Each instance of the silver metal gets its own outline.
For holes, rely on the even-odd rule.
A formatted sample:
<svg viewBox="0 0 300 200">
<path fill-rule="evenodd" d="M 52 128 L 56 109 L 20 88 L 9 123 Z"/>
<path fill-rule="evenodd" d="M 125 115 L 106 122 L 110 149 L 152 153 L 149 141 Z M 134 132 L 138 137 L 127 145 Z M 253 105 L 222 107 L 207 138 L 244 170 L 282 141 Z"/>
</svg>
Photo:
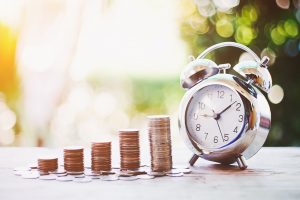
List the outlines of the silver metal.
<svg viewBox="0 0 300 200">
<path fill-rule="evenodd" d="M 226 70 L 231 68 L 231 65 L 228 63 L 224 63 L 226 64 L 219 64 L 218 67 L 221 71 L 222 70 L 224 74 L 226 74 Z"/>
<path fill-rule="evenodd" d="M 272 87 L 272 79 L 267 67 L 268 58 L 264 57 L 262 60 L 262 63 L 257 63 L 256 61 L 252 61 L 250 60 L 241 62 L 234 66 L 233 69 L 248 80 L 251 80 L 251 83 L 256 85 L 258 87 L 264 91 L 268 93 L 269 92 L 271 87 Z"/>
<path fill-rule="evenodd" d="M 199 82 L 209 77 L 219 73 L 219 69 L 217 65 L 217 64 L 210 60 L 206 59 L 197 59 L 190 62 L 181 74 L 180 79 L 181 86 L 186 89 L 190 89 L 191 88 Z"/>
<path fill-rule="evenodd" d="M 199 158 L 199 156 L 195 154 L 191 157 L 191 158 L 189 162 L 190 166 L 193 166 L 195 163 Z"/>
<path fill-rule="evenodd" d="M 241 155 L 237 157 L 237 163 L 239 167 L 239 168 L 243 170 L 247 168 L 248 166 L 244 157 L 244 156 Z"/>
<path fill-rule="evenodd" d="M 209 53 L 217 49 L 225 47 L 234 47 L 239 48 L 249 53 L 257 63 L 260 63 L 260 59 L 251 49 L 244 45 L 238 43 L 232 42 L 223 42 L 214 45 L 208 48 L 200 54 L 197 58 L 197 59 L 201 59 L 206 57 Z"/>
<path fill-rule="evenodd" d="M 196 85 L 186 92 L 181 102 L 179 112 L 179 125 L 180 133 L 189 149 L 195 154 L 204 159 L 225 164 L 230 164 L 236 162 L 238 157 L 242 155 L 247 160 L 257 153 L 264 143 L 270 130 L 271 120 L 271 112 L 268 103 L 266 99 L 259 90 L 246 83 L 245 81 L 240 79 L 235 76 L 228 74 L 218 74 L 204 80 L 200 83 Z M 225 147 L 216 149 L 206 149 L 195 142 L 188 130 L 186 125 L 189 119 L 186 118 L 187 108 L 195 93 L 207 86 L 216 84 L 222 85 L 230 88 L 238 94 L 243 99 L 245 110 L 245 122 L 243 131 L 240 136 L 236 141 Z"/>
</svg>

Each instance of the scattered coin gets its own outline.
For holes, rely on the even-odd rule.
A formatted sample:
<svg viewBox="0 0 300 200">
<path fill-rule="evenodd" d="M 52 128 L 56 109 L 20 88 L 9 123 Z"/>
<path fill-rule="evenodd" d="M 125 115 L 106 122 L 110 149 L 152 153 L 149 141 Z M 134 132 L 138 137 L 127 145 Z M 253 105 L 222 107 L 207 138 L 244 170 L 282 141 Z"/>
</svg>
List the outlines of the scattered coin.
<svg viewBox="0 0 300 200">
<path fill-rule="evenodd" d="M 150 179 L 154 179 L 155 177 L 156 176 L 152 176 L 147 174 L 141 174 L 143 175 L 138 175 L 137 178 L 140 179 L 146 180 Z"/>
<path fill-rule="evenodd" d="M 116 175 L 104 175 L 106 176 L 102 176 L 101 175 L 100 180 L 105 181 L 115 181 L 119 180 L 119 177 Z"/>
<path fill-rule="evenodd" d="M 191 169 L 187 168 L 180 168 L 182 169 L 177 169 L 180 171 L 185 174 L 190 174 L 192 172 Z"/>
<path fill-rule="evenodd" d="M 58 158 L 56 157 L 45 156 L 43 157 L 39 157 L 38 160 L 38 168 L 42 175 L 43 174 L 48 173 L 48 172 L 57 170 L 58 166 Z"/>
<path fill-rule="evenodd" d="M 74 182 L 83 183 L 87 183 L 92 181 L 92 178 L 88 177 L 84 177 L 82 178 L 74 178 L 73 180 Z"/>
<path fill-rule="evenodd" d="M 27 179 L 36 179 L 40 177 L 38 176 L 40 176 L 38 172 L 34 171 L 36 172 L 32 172 L 30 171 L 22 174 L 22 178 Z"/>
<path fill-rule="evenodd" d="M 70 176 L 60 176 L 62 177 L 57 177 L 56 180 L 59 181 L 65 182 L 72 181 L 74 180 L 72 179 L 76 179 L 74 177 Z"/>
<path fill-rule="evenodd" d="M 64 174 L 68 172 L 63 168 L 61 168 L 59 167 L 58 169 L 54 171 L 50 171 L 49 173 L 52 174 Z"/>
<path fill-rule="evenodd" d="M 125 177 L 121 176 L 120 175 L 119 180 L 128 181 L 133 181 L 138 179 L 138 177 L 136 176 L 131 176 Z"/>
<path fill-rule="evenodd" d="M 167 173 L 166 175 L 170 177 L 182 177 L 184 175 L 181 171 L 180 173 Z"/>
<path fill-rule="evenodd" d="M 42 180 L 56 180 L 57 178 L 57 176 L 53 174 L 48 174 L 50 175 L 40 176 L 39 179 Z"/>
<path fill-rule="evenodd" d="M 26 173 L 30 171 L 26 171 L 20 170 L 21 171 L 16 171 L 12 172 L 15 174 L 13 175 L 20 176 L 21 176 Z"/>
<path fill-rule="evenodd" d="M 164 176 L 167 174 L 164 172 L 156 172 L 152 171 L 148 173 L 148 175 L 158 177 Z"/>
<path fill-rule="evenodd" d="M 32 169 L 29 167 L 17 167 L 12 170 L 16 171 L 29 171 Z"/>
</svg>

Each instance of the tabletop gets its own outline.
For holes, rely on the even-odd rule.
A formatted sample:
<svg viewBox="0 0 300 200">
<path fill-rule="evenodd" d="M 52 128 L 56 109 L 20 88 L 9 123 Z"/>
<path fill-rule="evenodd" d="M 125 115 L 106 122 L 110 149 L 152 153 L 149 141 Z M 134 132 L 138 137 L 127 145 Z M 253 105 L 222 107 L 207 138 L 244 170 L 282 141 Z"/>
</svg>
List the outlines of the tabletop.
<svg viewBox="0 0 300 200">
<path fill-rule="evenodd" d="M 24 179 L 13 174 L 13 167 L 22 166 L 31 161 L 42 152 L 58 152 L 62 151 L 58 149 L 34 148 L 7 148 L 1 147 L 0 151 L 0 200 L 21 199 L 70 199 L 74 200 L 81 199 L 120 199 L 124 200 L 131 199 L 170 199 L 174 200 L 179 199 L 215 199 L 219 198 L 226 199 L 300 199 L 300 148 L 292 147 L 263 148 L 252 158 L 248 160 L 248 169 L 244 170 L 240 170 L 236 165 L 224 166 L 200 159 L 192 169 L 192 173 L 182 177 L 161 177 L 149 180 L 123 181 L 117 181 L 109 182 L 97 180 L 89 183 L 63 182 Z M 182 166 L 187 164 L 187 159 L 190 155 L 187 149 L 174 151 L 174 165 Z"/>
</svg>

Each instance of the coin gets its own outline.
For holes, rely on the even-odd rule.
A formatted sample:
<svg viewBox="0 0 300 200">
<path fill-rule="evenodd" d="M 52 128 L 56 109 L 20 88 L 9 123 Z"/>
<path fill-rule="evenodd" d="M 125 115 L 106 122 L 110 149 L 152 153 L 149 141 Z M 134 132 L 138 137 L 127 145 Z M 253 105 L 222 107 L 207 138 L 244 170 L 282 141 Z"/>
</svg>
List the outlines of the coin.
<svg viewBox="0 0 300 200">
<path fill-rule="evenodd" d="M 79 146 L 69 146 L 64 148 L 64 169 L 68 172 L 66 173 L 74 175 L 83 174 L 84 168 L 84 151 L 83 147 Z"/>
<path fill-rule="evenodd" d="M 137 178 L 140 179 L 146 180 L 150 179 L 154 179 L 156 177 L 151 175 L 145 174 L 141 174 L 143 175 L 138 175 Z"/>
<path fill-rule="evenodd" d="M 85 178 L 77 178 L 73 179 L 74 182 L 83 183 L 87 183 L 92 181 L 92 178 L 88 177 L 83 177 Z"/>
<path fill-rule="evenodd" d="M 91 168 L 93 172 L 100 173 L 100 171 L 111 171 L 111 142 L 94 142 L 92 143 L 91 154 Z"/>
<path fill-rule="evenodd" d="M 148 175 L 158 177 L 164 176 L 167 174 L 164 172 L 156 172 L 152 171 L 148 173 Z"/>
<path fill-rule="evenodd" d="M 51 175 L 40 176 L 39 179 L 42 180 L 56 180 L 57 176 L 53 174 L 49 174 Z"/>
<path fill-rule="evenodd" d="M 181 171 L 180 173 L 167 173 L 166 175 L 170 177 L 182 177 L 184 175 Z"/>
<path fill-rule="evenodd" d="M 119 180 L 128 181 L 133 181 L 138 179 L 137 176 L 127 176 L 125 177 L 121 176 L 120 175 Z"/>
<path fill-rule="evenodd" d="M 12 170 L 16 171 L 29 171 L 32 169 L 29 167 L 17 167 Z"/>
<path fill-rule="evenodd" d="M 104 175 L 106 176 L 102 176 L 101 175 L 100 180 L 105 181 L 115 181 L 119 180 L 119 177 L 116 175 Z"/>
<path fill-rule="evenodd" d="M 40 177 L 38 176 L 40 176 L 38 172 L 36 171 L 32 172 L 30 171 L 22 174 L 22 178 L 27 179 L 36 179 Z"/>
<path fill-rule="evenodd" d="M 164 172 L 168 171 L 172 169 L 172 152 L 171 147 L 170 124 L 170 119 L 168 115 L 154 115 L 152 116 L 148 116 L 148 133 L 150 146 L 151 160 L 151 168 L 153 172 Z"/>
<path fill-rule="evenodd" d="M 139 136 L 139 130 L 135 129 L 120 129 L 119 132 L 119 136 L 120 156 L 120 166 L 121 170 L 135 170 L 139 168 L 140 166 L 140 157 Z"/>
<path fill-rule="evenodd" d="M 66 182 L 70 181 L 74 181 L 72 180 L 76 178 L 73 177 L 68 175 L 69 176 L 65 176 L 57 177 L 56 180 L 59 181 Z"/>
<path fill-rule="evenodd" d="M 37 161 L 38 161 L 38 168 L 40 172 L 40 174 L 46 174 L 50 172 L 51 171 L 53 171 L 57 170 L 58 166 L 58 158 L 54 156 L 42 156 L 44 157 L 39 157 Z"/>
</svg>

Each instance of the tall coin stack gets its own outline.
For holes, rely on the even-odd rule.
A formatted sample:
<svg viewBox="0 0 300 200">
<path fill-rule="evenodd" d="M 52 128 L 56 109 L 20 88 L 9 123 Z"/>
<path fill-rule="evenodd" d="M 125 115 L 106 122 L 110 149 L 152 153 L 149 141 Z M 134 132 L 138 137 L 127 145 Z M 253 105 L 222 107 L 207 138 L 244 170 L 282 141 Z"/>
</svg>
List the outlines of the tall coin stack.
<svg viewBox="0 0 300 200">
<path fill-rule="evenodd" d="M 151 167 L 152 171 L 157 172 L 166 172 L 172 169 L 172 152 L 171 147 L 170 124 L 170 117 L 165 115 L 155 115 L 153 116 L 148 116 L 148 130 L 150 146 L 151 160 Z"/>
<path fill-rule="evenodd" d="M 92 143 L 91 158 L 91 162 L 92 164 L 91 168 L 93 172 L 110 171 L 111 171 L 111 142 L 96 142 Z"/>
<path fill-rule="evenodd" d="M 58 158 L 56 157 L 40 157 L 42 158 L 38 158 L 38 168 L 41 174 L 49 174 L 47 173 L 53 171 L 57 170 L 58 166 Z"/>
<path fill-rule="evenodd" d="M 65 147 L 64 150 L 64 167 L 68 174 L 82 174 L 84 171 L 84 148 L 79 146 L 72 146 L 70 147 Z"/>
<path fill-rule="evenodd" d="M 133 129 L 121 129 L 123 130 L 119 130 L 120 153 L 120 158 L 121 170 L 135 170 L 139 168 L 140 167 L 140 163 L 139 134 L 139 130 Z"/>
</svg>

